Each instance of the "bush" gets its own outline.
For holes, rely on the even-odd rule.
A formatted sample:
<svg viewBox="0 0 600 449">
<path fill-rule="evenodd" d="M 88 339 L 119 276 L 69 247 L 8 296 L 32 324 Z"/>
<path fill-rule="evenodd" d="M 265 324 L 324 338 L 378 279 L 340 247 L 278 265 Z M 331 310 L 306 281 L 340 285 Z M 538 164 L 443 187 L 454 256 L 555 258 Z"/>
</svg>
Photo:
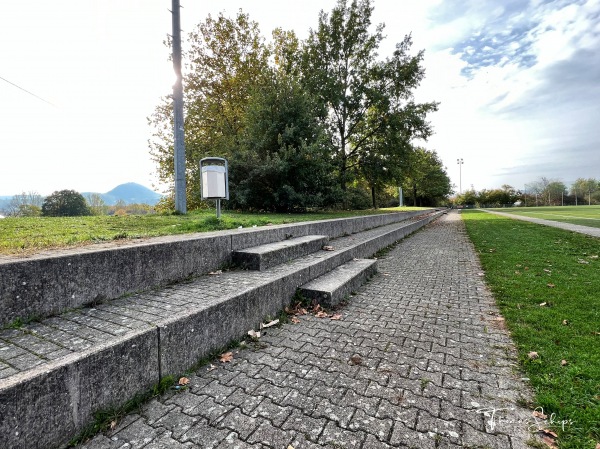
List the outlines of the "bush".
<svg viewBox="0 0 600 449">
<path fill-rule="evenodd" d="M 85 198 L 79 193 L 73 190 L 62 190 L 60 191 L 56 191 L 49 196 L 45 198 L 42 208 L 42 215 L 45 216 L 57 217 L 64 216 L 88 216 L 92 214 L 87 204 Z"/>
</svg>

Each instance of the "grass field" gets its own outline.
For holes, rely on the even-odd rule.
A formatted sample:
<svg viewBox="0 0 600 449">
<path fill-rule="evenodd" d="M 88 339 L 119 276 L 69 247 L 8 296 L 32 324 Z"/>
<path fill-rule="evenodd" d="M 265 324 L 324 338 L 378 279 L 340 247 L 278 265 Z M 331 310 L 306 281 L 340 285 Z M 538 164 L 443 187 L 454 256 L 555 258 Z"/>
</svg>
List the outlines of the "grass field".
<svg viewBox="0 0 600 449">
<path fill-rule="evenodd" d="M 600 206 L 589 206 L 584 206 L 541 207 L 513 208 L 491 209 L 511 214 L 568 223 L 592 227 L 600 228 Z"/>
<path fill-rule="evenodd" d="M 48 249 L 82 245 L 128 239 L 135 239 L 159 236 L 229 229 L 306 221 L 328 219 L 402 211 L 417 210 L 422 208 L 397 207 L 372 210 L 323 212 L 319 213 L 291 214 L 255 214 L 231 212 L 222 213 L 222 220 L 217 220 L 214 211 L 193 212 L 186 215 L 140 215 L 118 216 L 7 218 L 0 219 L 0 255 L 25 255 Z"/>
<path fill-rule="evenodd" d="M 476 248 L 485 272 L 485 279 L 496 299 L 519 352 L 520 364 L 535 391 L 535 402 L 531 407 L 542 407 L 549 420 L 545 426 L 558 434 L 559 447 L 571 449 L 594 449 L 600 441 L 600 293 L 600 239 L 478 211 L 463 211 L 462 215 L 467 227 L 467 231 Z M 529 357 L 530 352 L 537 352 L 538 358 Z"/>
</svg>

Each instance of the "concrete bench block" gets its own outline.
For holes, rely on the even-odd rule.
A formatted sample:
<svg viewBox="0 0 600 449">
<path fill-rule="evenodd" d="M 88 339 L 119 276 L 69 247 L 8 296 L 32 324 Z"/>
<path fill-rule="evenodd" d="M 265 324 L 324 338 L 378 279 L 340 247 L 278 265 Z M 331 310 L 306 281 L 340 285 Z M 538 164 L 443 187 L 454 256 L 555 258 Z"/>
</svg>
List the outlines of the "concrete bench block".
<svg viewBox="0 0 600 449">
<path fill-rule="evenodd" d="M 233 263 L 247 269 L 263 271 L 269 268 L 320 250 L 329 240 L 328 235 L 310 235 L 308 236 L 288 239 L 278 242 L 271 243 L 233 252 Z"/>
<path fill-rule="evenodd" d="M 46 364 L 0 381 L 0 447 L 10 449 L 41 449 L 62 447 L 94 420 L 93 413 L 99 410 L 119 406 L 139 392 L 148 389 L 159 381 L 158 362 L 158 338 L 156 328 L 129 334 L 105 344 L 96 345 L 93 349 Z"/>
<path fill-rule="evenodd" d="M 356 259 L 338 267 L 326 274 L 300 287 L 300 292 L 304 297 L 315 300 L 319 303 L 326 307 L 331 307 L 336 305 L 348 295 L 362 285 L 367 279 L 375 274 L 377 270 L 377 261 L 373 259 Z"/>
</svg>

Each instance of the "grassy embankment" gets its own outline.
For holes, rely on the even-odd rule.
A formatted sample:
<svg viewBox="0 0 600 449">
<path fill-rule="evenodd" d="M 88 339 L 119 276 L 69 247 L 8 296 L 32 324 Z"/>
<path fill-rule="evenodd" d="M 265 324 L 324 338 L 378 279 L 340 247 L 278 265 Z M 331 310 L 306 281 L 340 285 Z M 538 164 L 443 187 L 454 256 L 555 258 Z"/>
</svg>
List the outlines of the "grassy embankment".
<svg viewBox="0 0 600 449">
<path fill-rule="evenodd" d="M 135 239 L 168 235 L 192 233 L 266 225 L 338 218 L 361 215 L 377 214 L 402 211 L 417 210 L 422 208 L 395 207 L 383 209 L 355 211 L 340 211 L 298 214 L 255 214 L 231 212 L 222 213 L 222 220 L 217 220 L 214 211 L 193 212 L 186 215 L 141 215 L 119 216 L 63 217 L 6 218 L 0 220 L 0 254 L 25 255 L 48 249 L 82 245 L 128 239 Z"/>
<path fill-rule="evenodd" d="M 485 278 L 496 299 L 519 352 L 520 363 L 535 391 L 535 403 L 531 407 L 542 407 L 549 420 L 546 427 L 557 433 L 559 447 L 573 449 L 596 448 L 600 437 L 600 239 L 476 211 L 464 211 L 463 215 L 468 233 L 476 248 L 485 272 Z"/>
</svg>

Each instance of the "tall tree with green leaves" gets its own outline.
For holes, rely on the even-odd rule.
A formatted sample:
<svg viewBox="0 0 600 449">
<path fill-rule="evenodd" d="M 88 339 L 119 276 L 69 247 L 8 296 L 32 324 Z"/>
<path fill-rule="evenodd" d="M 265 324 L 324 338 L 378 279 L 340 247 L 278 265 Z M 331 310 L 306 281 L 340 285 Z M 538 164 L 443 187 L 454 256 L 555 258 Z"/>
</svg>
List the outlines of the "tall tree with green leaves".
<svg viewBox="0 0 600 449">
<path fill-rule="evenodd" d="M 335 150 L 333 156 L 338 168 L 338 180 L 343 190 L 351 180 L 351 172 L 360 173 L 361 162 L 373 161 L 377 141 L 390 135 L 389 127 L 395 126 L 397 132 L 403 132 L 406 141 L 415 138 L 427 138 L 432 132 L 425 118 L 427 113 L 436 109 L 436 103 L 414 104 L 412 91 L 418 86 L 424 75 L 424 70 L 421 65 L 423 51 L 412 57 L 409 52 L 412 43 L 409 35 L 397 46 L 392 56 L 383 60 L 378 59 L 377 51 L 383 38 L 383 25 L 377 25 L 371 33 L 371 17 L 373 10 L 370 0 L 339 0 L 330 14 L 321 11 L 317 29 L 311 32 L 304 49 L 302 72 L 305 86 L 318 100 L 321 106 L 320 117 L 331 134 Z"/>
<path fill-rule="evenodd" d="M 239 145 L 243 126 L 243 118 L 253 89 L 264 83 L 264 73 L 268 71 L 270 52 L 256 22 L 250 20 L 249 16 L 240 11 L 233 20 L 220 14 L 215 18 L 209 15 L 188 37 L 189 50 L 183 55 L 186 62 L 184 79 L 185 93 L 185 116 L 187 191 L 189 208 L 197 207 L 199 200 L 199 162 L 203 157 L 212 156 L 229 158 Z M 159 178 L 164 182 L 173 182 L 172 102 L 168 96 L 157 108 L 149 120 L 154 130 L 150 145 L 150 152 L 158 167 Z"/>
<path fill-rule="evenodd" d="M 403 184 L 403 188 L 412 199 L 414 206 L 435 206 L 444 200 L 452 191 L 452 185 L 441 160 L 435 151 L 431 151 L 418 147 L 409 153 L 404 173 Z"/>
</svg>

